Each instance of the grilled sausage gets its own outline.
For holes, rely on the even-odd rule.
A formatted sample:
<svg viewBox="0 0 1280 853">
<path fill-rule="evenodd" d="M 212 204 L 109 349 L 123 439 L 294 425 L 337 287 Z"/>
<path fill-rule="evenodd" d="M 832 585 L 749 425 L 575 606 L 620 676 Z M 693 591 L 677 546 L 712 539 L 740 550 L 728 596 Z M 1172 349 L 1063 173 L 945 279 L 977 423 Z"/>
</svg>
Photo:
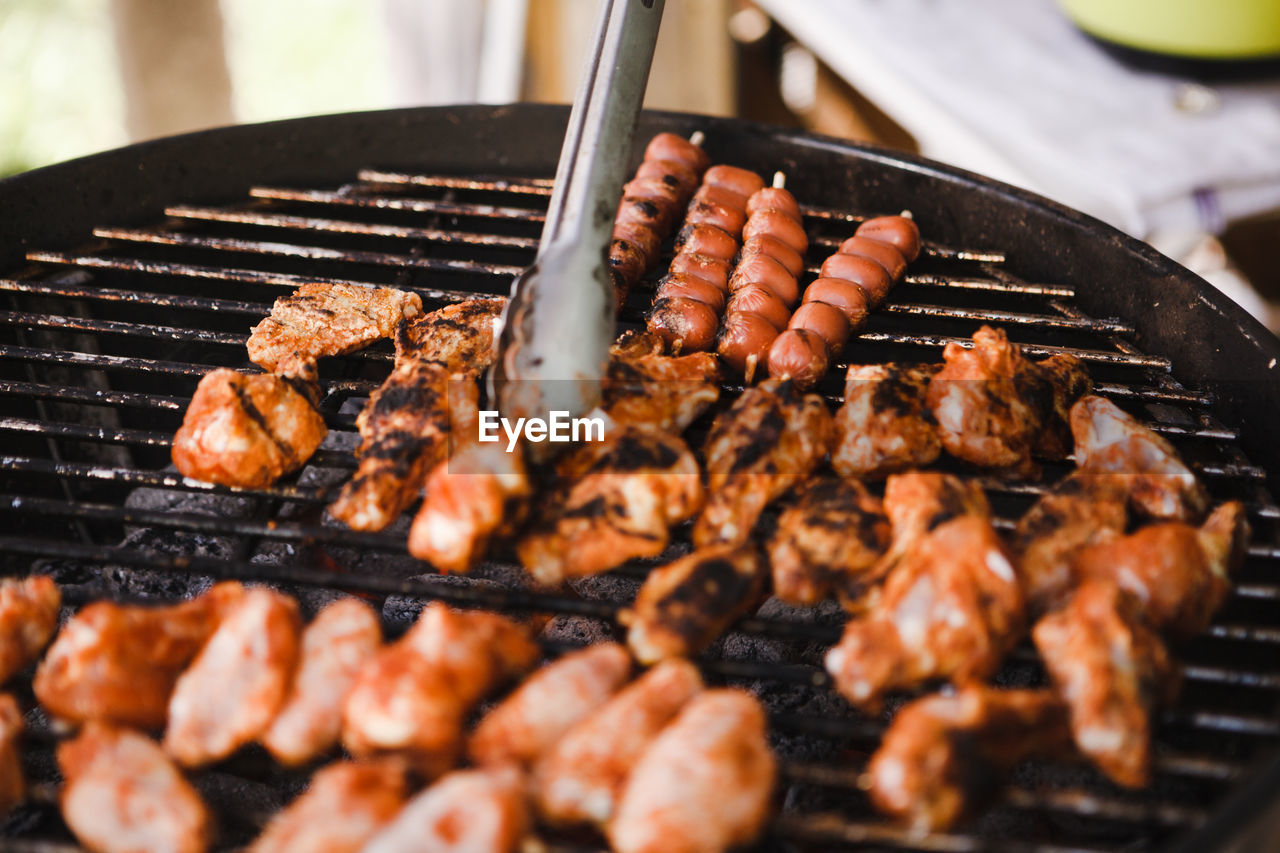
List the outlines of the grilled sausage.
<svg viewBox="0 0 1280 853">
<path fill-rule="evenodd" d="M 921 240 L 918 227 L 913 220 L 904 215 L 876 217 L 865 221 L 855 231 L 856 236 L 880 241 L 896 247 L 908 262 L 912 262 L 918 257 L 921 247 Z"/>
<path fill-rule="evenodd" d="M 671 352 L 683 352 L 703 351 L 709 349 L 715 341 L 719 320 L 717 313 L 712 307 L 704 303 L 685 298 L 657 298 L 647 319 L 647 329 L 662 337 Z"/>
<path fill-rule="evenodd" d="M 704 175 L 703 183 L 733 191 L 742 197 L 745 206 L 746 201 L 755 193 L 764 187 L 764 180 L 756 173 L 742 168 L 725 165 L 716 165 L 707 169 Z"/>
<path fill-rule="evenodd" d="M 801 222 L 781 210 L 773 209 L 761 210 L 751 216 L 743 230 L 744 241 L 754 237 L 767 235 L 779 240 L 802 256 L 808 247 L 808 238 Z"/>
<path fill-rule="evenodd" d="M 801 221 L 801 214 L 799 206 L 794 197 L 790 192 L 780 187 L 765 187 L 752 195 L 747 201 L 746 212 L 749 217 L 759 211 L 770 210 L 780 211 L 796 221 Z"/>
<path fill-rule="evenodd" d="M 725 310 L 727 314 L 740 313 L 751 313 L 761 315 L 780 331 L 786 328 L 791 315 L 787 306 L 773 291 L 759 284 L 749 284 L 733 291 Z"/>
<path fill-rule="evenodd" d="M 702 279 L 716 286 L 722 290 L 727 290 L 731 264 L 729 260 L 701 255 L 694 253 L 679 253 L 673 259 L 670 266 L 670 274 L 691 276 Z"/>
<path fill-rule="evenodd" d="M 777 238 L 769 235 L 756 235 L 749 239 L 744 239 L 741 254 L 743 259 L 759 254 L 767 255 L 777 261 L 794 277 L 798 277 L 804 271 L 804 263 L 802 255 Z"/>
<path fill-rule="evenodd" d="M 882 265 L 895 283 L 901 281 L 907 266 L 907 261 L 900 251 L 892 244 L 856 235 L 845 240 L 838 250 L 840 254 L 866 257 Z"/>
<path fill-rule="evenodd" d="M 838 279 L 853 283 L 863 290 L 871 308 L 879 305 L 887 295 L 893 284 L 889 274 L 880 264 L 866 257 L 837 253 L 828 257 L 821 266 L 820 277 Z"/>
<path fill-rule="evenodd" d="M 700 179 L 700 172 L 686 162 L 668 159 L 658 159 L 656 160 L 644 160 L 635 173 L 634 180 L 638 181 L 657 180 L 668 186 L 677 189 L 684 198 L 695 191 Z"/>
<path fill-rule="evenodd" d="M 744 373 L 749 381 L 757 365 L 766 359 L 770 347 L 779 334 L 779 330 L 759 313 L 727 313 L 717 341 L 717 352 L 722 359 L 735 370 Z"/>
<path fill-rule="evenodd" d="M 729 261 L 736 255 L 738 250 L 738 240 L 731 234 L 723 229 L 713 225 L 694 225 L 684 225 L 678 234 L 675 248 L 677 253 L 691 253 L 704 255 Z"/>
<path fill-rule="evenodd" d="M 768 371 L 771 378 L 790 378 L 801 388 L 810 388 L 826 374 L 828 366 L 827 343 L 817 334 L 807 329 L 793 328 L 782 332 L 773 342 L 768 351 Z"/>
<path fill-rule="evenodd" d="M 618 239 L 613 239 L 610 244 L 609 255 L 609 263 L 612 270 L 621 279 L 620 283 L 615 277 L 615 289 L 619 290 L 620 296 L 625 295 L 627 285 L 631 282 L 638 281 L 644 274 L 647 268 L 647 259 L 643 251 L 634 244 L 626 240 Z"/>
<path fill-rule="evenodd" d="M 804 329 L 815 333 L 826 342 L 828 357 L 834 357 L 841 352 L 851 330 L 849 320 L 841 310 L 825 302 L 817 301 L 803 303 L 790 318 L 789 329 Z"/>
<path fill-rule="evenodd" d="M 848 281 L 836 278 L 820 277 L 810 284 L 804 294 L 804 302 L 823 302 L 840 310 L 847 318 L 852 328 L 858 328 L 865 319 L 868 309 L 867 297 L 862 288 Z"/>
<path fill-rule="evenodd" d="M 713 225 L 731 234 L 740 234 L 748 217 L 740 205 L 709 200 L 704 198 L 700 199 L 695 196 L 689 205 L 685 220 L 688 225 Z"/>
<path fill-rule="evenodd" d="M 789 307 L 795 305 L 799 297 L 799 288 L 795 277 L 790 274 L 783 265 L 771 256 L 764 254 L 757 254 L 741 259 L 729 281 L 729 291 L 735 291 L 749 285 L 756 285 L 767 289 Z"/>
<path fill-rule="evenodd" d="M 660 236 L 651 228 L 644 226 L 632 221 L 615 221 L 613 236 L 614 240 L 624 240 L 633 245 L 646 260 L 646 270 L 651 266 L 658 256 L 661 240 Z"/>
<path fill-rule="evenodd" d="M 663 132 L 656 135 L 649 142 L 645 150 L 643 160 L 650 161 L 672 160 L 683 164 L 699 173 L 705 172 L 710 164 L 710 158 L 702 148 L 695 142 L 672 133 Z"/>
<path fill-rule="evenodd" d="M 678 274 L 670 274 L 662 279 L 657 292 L 657 298 L 683 298 L 701 302 L 711 307 L 718 315 L 724 310 L 727 295 L 725 291 L 702 279 Z"/>
</svg>

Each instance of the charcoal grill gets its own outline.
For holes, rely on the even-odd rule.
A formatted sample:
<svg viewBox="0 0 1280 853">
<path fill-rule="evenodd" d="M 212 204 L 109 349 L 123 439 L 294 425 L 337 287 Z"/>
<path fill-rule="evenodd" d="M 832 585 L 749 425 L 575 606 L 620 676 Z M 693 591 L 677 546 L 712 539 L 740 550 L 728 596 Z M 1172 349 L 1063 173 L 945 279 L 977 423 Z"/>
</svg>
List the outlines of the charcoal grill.
<svg viewBox="0 0 1280 853">
<path fill-rule="evenodd" d="M 435 578 L 404 554 L 404 532 L 354 533 L 322 519 L 322 507 L 354 463 L 349 450 L 360 402 L 389 370 L 390 351 L 380 348 L 324 363 L 322 409 L 333 435 L 301 475 L 267 489 L 235 491 L 183 479 L 168 466 L 168 443 L 199 377 L 215 366 L 248 367 L 243 341 L 274 299 L 305 281 L 361 281 L 412 288 L 433 305 L 474 293 L 501 293 L 532 257 L 568 110 L 533 105 L 391 111 L 230 128 L 142 144 L 0 181 L 0 570 L 15 575 L 37 566 L 62 580 L 72 605 L 103 595 L 156 598 L 187 594 L 195 577 L 256 579 L 284 585 L 312 605 L 337 588 L 383 601 L 388 629 L 401 630 L 423 600 L 558 615 L 551 652 L 607 631 L 652 562 L 637 563 L 562 593 L 528 589 L 510 565 L 487 564 L 476 580 Z M 1177 445 L 1218 499 L 1244 499 L 1256 532 L 1232 598 L 1208 633 L 1181 650 L 1187 689 L 1159 722 L 1155 784 L 1147 791 L 1121 791 L 1079 763 L 1034 763 L 1016 773 L 992 809 L 954 833 L 913 834 L 874 815 L 857 783 L 887 719 L 859 716 L 833 696 L 819 652 L 838 637 L 840 614 L 766 606 L 700 660 L 711 680 L 746 684 L 765 698 L 783 765 L 779 813 L 760 849 L 1103 851 L 1156 849 L 1209 850 L 1243 842 L 1278 805 L 1280 727 L 1280 510 L 1266 490 L 1267 471 L 1280 471 L 1280 449 L 1268 435 L 1280 421 L 1280 342 L 1188 271 L 1092 219 L 1000 184 L 910 157 L 770 127 L 693 116 L 647 113 L 641 120 L 640 143 L 659 130 L 703 131 L 713 161 L 788 174 L 788 186 L 805 205 L 815 264 L 864 216 L 911 208 L 932 245 L 846 353 L 849 360 L 936 360 L 944 343 L 969 336 L 982 322 L 1002 325 L 1030 354 L 1069 351 L 1088 361 L 1101 393 L 1143 418 Z M 305 780 L 250 749 L 194 778 L 224 820 L 223 844 L 240 843 Z M 60 735 L 35 711 L 26 747 L 34 797 L 3 824 L 6 850 L 75 850 L 56 813 L 51 748 Z M 982 479 L 1006 528 L 1046 486 Z M 1033 649 L 1024 645 L 997 678 L 1009 686 L 1044 682 Z M 635 325 L 653 288 L 640 286 L 622 316 Z M 551 849 L 596 849 L 598 840 L 551 839 Z M 837 400 L 840 370 L 820 389 Z M 1066 471 L 1049 465 L 1045 483 Z"/>
</svg>

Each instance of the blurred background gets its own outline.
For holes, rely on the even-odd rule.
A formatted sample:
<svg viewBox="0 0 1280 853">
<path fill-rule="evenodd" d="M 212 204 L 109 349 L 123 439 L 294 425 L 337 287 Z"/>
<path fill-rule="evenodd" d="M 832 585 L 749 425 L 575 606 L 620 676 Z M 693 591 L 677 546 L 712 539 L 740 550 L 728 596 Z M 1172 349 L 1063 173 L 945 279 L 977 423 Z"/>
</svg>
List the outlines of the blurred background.
<svg viewBox="0 0 1280 853">
<path fill-rule="evenodd" d="M 1160 62 L 1078 16 L 1098 39 L 1083 34 L 1063 9 L 1094 4 L 1051 0 L 668 0 L 646 100 L 648 107 L 743 117 L 916 152 L 1032 189 L 1106 220 L 1197 270 L 1273 328 L 1280 329 L 1280 265 L 1273 257 L 1280 240 L 1280 77 L 1269 63 L 1209 62 L 1228 74 Z M 594 22 L 596 3 L 590 0 L 0 0 L 0 177 L 133 141 L 215 126 L 337 112 L 465 102 L 571 101 Z M 1245 0 L 1200 3 L 1218 14 Z M 1266 0 L 1272 16 L 1280 32 L 1280 3 Z M 1172 0 L 1161 8 L 1189 7 L 1197 0 Z"/>
</svg>

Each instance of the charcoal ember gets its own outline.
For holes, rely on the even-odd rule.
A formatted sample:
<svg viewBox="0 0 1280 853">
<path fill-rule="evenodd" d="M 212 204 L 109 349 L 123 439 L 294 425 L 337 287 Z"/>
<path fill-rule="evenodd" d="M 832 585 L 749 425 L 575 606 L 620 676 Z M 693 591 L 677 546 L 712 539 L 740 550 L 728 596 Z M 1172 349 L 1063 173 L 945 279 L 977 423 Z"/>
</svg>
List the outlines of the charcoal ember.
<svg viewBox="0 0 1280 853">
<path fill-rule="evenodd" d="M 613 573 L 605 573 L 574 579 L 568 582 L 568 588 L 586 600 L 611 602 L 620 606 L 632 602 L 635 598 L 644 579 Z"/>
<path fill-rule="evenodd" d="M 407 629 L 417 619 L 425 604 L 432 597 L 429 593 L 423 596 L 392 595 L 387 597 L 383 605 L 382 616 L 385 624 L 396 633 Z M 496 580 L 468 575 L 446 575 L 430 574 L 417 576 L 411 579 L 420 582 L 428 587 L 460 591 L 469 589 L 502 592 L 510 587 Z M 445 597 L 444 602 L 468 607 L 467 601 L 454 601 L 452 597 Z M 483 607 L 485 599 L 477 596 L 477 606 Z"/>
<path fill-rule="evenodd" d="M 279 778 L 265 777 L 259 780 L 236 773 L 208 770 L 188 777 L 210 810 L 217 815 L 217 849 L 238 849 L 254 839 L 268 820 L 305 787 L 307 777 L 301 777 L 293 784 L 283 784 Z"/>
<path fill-rule="evenodd" d="M 541 636 L 547 643 L 581 646 L 618 640 L 618 633 L 610 622 L 585 616 L 560 614 L 553 617 L 542 630 Z"/>
</svg>

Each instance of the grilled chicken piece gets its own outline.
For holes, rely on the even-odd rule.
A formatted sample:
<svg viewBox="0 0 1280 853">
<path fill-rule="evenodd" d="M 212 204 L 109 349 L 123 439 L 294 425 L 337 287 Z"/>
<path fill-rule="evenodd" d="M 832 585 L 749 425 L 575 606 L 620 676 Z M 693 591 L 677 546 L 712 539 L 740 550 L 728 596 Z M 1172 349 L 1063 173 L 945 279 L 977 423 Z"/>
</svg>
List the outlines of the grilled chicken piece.
<svg viewBox="0 0 1280 853">
<path fill-rule="evenodd" d="M 1065 707 L 1050 690 L 1000 690 L 973 684 L 949 695 L 933 694 L 907 704 L 897 713 L 869 764 L 870 797 L 877 809 L 906 821 L 914 831 L 944 831 L 995 795 L 1002 788 L 1006 774 L 1020 761 L 1034 757 L 1055 757 L 1070 749 L 1070 735 Z"/>
<path fill-rule="evenodd" d="M 1077 588 L 1064 607 L 1038 620 L 1032 636 L 1060 696 L 1069 708 L 1073 736 L 1079 749 L 1115 782 L 1136 788 L 1147 784 L 1150 774 L 1151 713 L 1160 705 L 1172 701 L 1178 691 L 1178 672 L 1161 639 L 1146 623 L 1139 600 L 1108 580 L 1089 580 Z"/>
<path fill-rule="evenodd" d="M 638 760 L 658 734 L 702 688 L 702 680 L 696 668 L 686 660 L 676 659 L 658 664 L 566 732 L 536 765 L 534 790 L 541 815 L 555 823 L 606 823 L 613 815 L 623 785 Z"/>
<path fill-rule="evenodd" d="M 464 411 L 474 408 L 465 385 L 492 362 L 493 333 L 505 300 L 481 297 L 428 313 L 398 332 L 396 366 L 356 419 L 362 442 L 357 449 L 359 467 L 329 510 L 332 516 L 357 530 L 378 531 L 392 523 L 418 496 L 429 472 L 447 456 L 451 410 L 458 399 Z"/>
<path fill-rule="evenodd" d="M 665 343 L 661 337 L 645 329 L 633 329 L 624 331 L 610 347 L 610 356 L 612 360 L 630 361 L 644 356 L 665 354 Z"/>
<path fill-rule="evenodd" d="M 552 499 L 530 531 L 517 544 L 517 555 L 538 583 L 552 586 L 568 578 L 594 574 L 620 565 L 629 559 L 659 555 L 668 545 L 670 527 L 693 516 L 703 505 L 704 496 L 698 463 L 682 439 L 653 426 L 628 426 L 610 430 L 602 441 L 585 444 L 559 466 L 560 494 Z"/>
<path fill-rule="evenodd" d="M 363 853 L 514 853 L 525 833 L 529 820 L 523 789 L 524 778 L 512 765 L 452 772 L 409 801 L 396 818 L 363 849 Z"/>
<path fill-rule="evenodd" d="M 890 364 L 850 365 L 846 375 L 843 404 L 834 417 L 836 437 L 832 453 L 832 467 L 845 478 L 878 479 L 889 474 L 930 464 L 940 455 L 941 445 L 933 416 L 925 404 L 926 394 L 930 378 L 941 368 L 936 365 Z"/>
<path fill-rule="evenodd" d="M 867 589 L 881 578 L 874 570 L 889 542 L 890 528 L 881 503 L 859 483 L 830 477 L 817 477 L 804 486 L 797 501 L 781 513 L 776 532 L 768 548 L 775 595 L 782 600 L 799 604 L 815 604 L 834 592 L 848 606 L 855 607 L 864 599 Z"/>
<path fill-rule="evenodd" d="M 1073 406 L 1070 413 L 1070 423 L 1075 442 L 1074 458 L 1081 469 L 1100 475 L 1116 474 L 1130 493 L 1130 506 L 1137 512 L 1152 519 L 1194 522 L 1202 519 L 1209 506 L 1208 493 L 1186 466 L 1170 443 L 1109 401 L 1098 396 L 1086 396 Z"/>
<path fill-rule="evenodd" d="M 672 657 L 687 657 L 699 652 L 717 638 L 737 617 L 751 609 L 761 598 L 767 567 L 754 545 L 739 546 L 719 544 L 701 548 L 649 573 L 632 606 L 619 614 L 619 621 L 629 627 L 627 643 L 636 659 L 646 665 Z"/>
<path fill-rule="evenodd" d="M 990 506 L 980 486 L 950 474 L 928 471 L 913 471 L 889 476 L 886 482 L 883 508 L 891 527 L 891 543 L 876 574 L 883 577 L 929 532 L 955 517 L 970 516 L 986 519 L 991 517 Z"/>
<path fill-rule="evenodd" d="M 643 753 L 626 783 L 606 834 L 617 853 L 715 853 L 755 839 L 768 817 L 777 764 L 765 740 L 765 714 L 753 695 L 738 689 L 716 689 L 696 695 Z"/>
<path fill-rule="evenodd" d="M 802 393 L 792 381 L 769 379 L 743 392 L 729 410 L 718 416 L 709 433 L 706 446 L 706 467 L 708 475 L 708 496 L 706 508 L 693 527 L 694 545 L 701 547 L 715 543 L 741 544 L 747 541 L 763 508 L 810 474 L 826 455 L 833 435 L 832 419 L 821 397 Z"/>
<path fill-rule="evenodd" d="M 230 606 L 196 659 L 177 680 L 169 704 L 169 720 L 164 739 L 165 749 L 183 766 L 197 766 L 221 759 L 263 734 L 281 707 L 293 677 L 299 650 L 300 619 L 294 599 L 265 588 L 252 588 Z"/>
<path fill-rule="evenodd" d="M 314 403 L 314 387 L 276 374 L 247 375 L 221 367 L 203 376 L 172 442 L 171 457 L 176 469 L 186 477 L 233 487 L 264 488 L 286 474 L 299 470 L 317 449 L 328 430 Z"/>
<path fill-rule="evenodd" d="M 343 284 L 309 283 L 301 286 L 293 294 L 276 300 L 269 316 L 255 326 L 246 344 L 250 359 L 267 371 L 301 378 L 315 375 L 315 361 L 320 357 L 345 354 L 365 347 L 380 339 L 391 337 L 403 320 L 412 318 L 423 312 L 419 295 L 390 288 L 378 288 Z"/>
<path fill-rule="evenodd" d="M 166 721 L 170 697 L 176 680 L 211 635 L 223 614 L 244 595 L 244 588 L 237 582 L 220 583 L 193 600 L 166 607 L 130 606 L 98 601 L 85 607 L 64 626 L 37 669 L 33 687 L 38 701 L 53 715 L 72 722 L 103 721 L 149 729 L 161 728 Z"/>
<path fill-rule="evenodd" d="M 25 795 L 25 789 L 19 743 L 25 727 L 21 710 L 12 695 L 3 692 L 0 696 L 0 817 L 6 815 L 11 809 L 22 801 Z"/>
<path fill-rule="evenodd" d="M 840 692 L 854 705 L 868 711 L 878 710 L 883 692 L 911 687 L 933 678 L 944 678 L 960 684 L 983 680 L 995 672 L 1004 656 L 1022 634 L 1024 601 L 1019 579 L 1004 547 L 988 520 L 971 515 L 948 521 L 925 536 L 911 549 L 888 577 L 880 601 L 868 615 L 849 622 L 839 643 L 827 653 L 825 663 Z"/>
<path fill-rule="evenodd" d="M 614 346 L 603 387 L 603 409 L 616 425 L 649 425 L 678 435 L 719 399 L 719 361 L 713 353 L 701 352 L 678 356 L 669 356 L 646 349 L 642 342 L 628 342 Z"/>
<path fill-rule="evenodd" d="M 261 836 L 247 849 L 247 853 L 359 853 L 368 841 L 393 819 L 405 802 L 406 783 L 403 765 L 393 759 L 365 763 L 343 762 L 332 764 L 316 772 L 305 792 L 270 821 Z"/>
<path fill-rule="evenodd" d="M 47 576 L 34 575 L 23 579 L 13 578 L 0 578 L 0 683 L 5 682 L 36 660 L 52 636 L 57 626 L 62 595 L 55 582 Z"/>
<path fill-rule="evenodd" d="M 1064 457 L 1069 446 L 1062 415 L 1081 394 L 1087 393 L 1090 383 L 1082 364 L 1071 356 L 1055 356 L 1040 365 L 1025 359 L 1017 345 L 1009 342 L 1003 330 L 983 327 L 974 334 L 972 349 L 953 342 L 944 348 L 945 366 L 932 378 L 927 394 L 928 405 L 936 421 L 942 445 L 951 454 L 975 465 L 997 469 L 1010 476 L 1027 477 L 1039 472 L 1031 457 L 1033 451 L 1049 457 Z"/>
<path fill-rule="evenodd" d="M 426 606 L 415 625 L 397 642 L 381 650 L 362 667 L 343 707 L 343 745 L 357 758 L 386 752 L 406 755 L 420 774 L 432 778 L 452 766 L 460 752 L 463 722 L 475 703 L 502 681 L 530 668 L 539 657 L 539 649 L 530 639 L 528 629 L 493 613 L 454 611 L 436 602 Z"/>
<path fill-rule="evenodd" d="M 280 710 L 262 737 L 262 743 L 281 764 L 300 765 L 313 760 L 334 747 L 340 739 L 342 706 L 360 668 L 381 647 L 382 635 L 378 615 L 371 607 L 358 599 L 347 598 L 336 601 L 322 609 L 302 633 L 297 669 Z"/>
<path fill-rule="evenodd" d="M 605 702 L 623 685 L 630 675 L 631 660 L 626 650 L 616 643 L 603 643 L 569 654 L 534 673 L 514 692 L 480 721 L 468 742 L 468 753 L 474 763 L 484 765 L 512 763 L 528 767 L 538 760 L 570 728 Z"/>
<path fill-rule="evenodd" d="M 1123 534 L 1128 518 L 1126 507 L 1128 492 L 1123 483 L 1115 478 L 1077 470 L 1068 475 L 1038 500 L 1019 520 L 1011 541 L 1018 563 L 1028 604 L 1033 613 L 1042 614 L 1059 606 L 1075 584 L 1071 563 L 1076 553 L 1086 546 L 1107 541 Z"/>
<path fill-rule="evenodd" d="M 1199 528 L 1176 522 L 1153 524 L 1128 535 L 1093 544 L 1076 553 L 1073 562 L 1075 573 L 1082 578 L 1110 578 L 1140 600 L 1147 619 L 1156 627 L 1178 637 L 1191 637 L 1204 631 L 1230 591 L 1230 576 L 1242 562 L 1249 535 L 1249 527 L 1242 504 L 1233 501 L 1220 505 Z"/>
<path fill-rule="evenodd" d="M 78 840 L 93 853 L 200 853 L 208 848 L 212 831 L 211 817 L 199 796 L 155 742 L 139 733 L 93 721 L 75 739 L 58 745 L 57 759 L 64 781 L 60 799 L 63 818 Z"/>
</svg>

